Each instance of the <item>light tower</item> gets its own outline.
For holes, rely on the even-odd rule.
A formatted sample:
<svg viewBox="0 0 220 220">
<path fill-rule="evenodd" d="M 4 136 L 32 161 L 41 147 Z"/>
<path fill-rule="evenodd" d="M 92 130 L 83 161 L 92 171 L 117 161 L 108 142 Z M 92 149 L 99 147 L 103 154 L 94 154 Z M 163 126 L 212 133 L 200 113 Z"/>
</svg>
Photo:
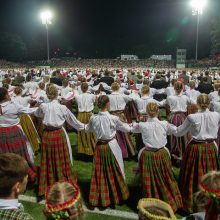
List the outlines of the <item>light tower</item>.
<svg viewBox="0 0 220 220">
<path fill-rule="evenodd" d="M 49 63 L 50 59 L 50 53 L 49 38 L 49 26 L 52 22 L 51 21 L 52 19 L 52 15 L 51 11 L 47 10 L 45 12 L 44 10 L 41 14 L 41 16 L 42 24 L 45 25 L 46 29 L 46 33 L 47 47 L 47 60 Z"/>
<path fill-rule="evenodd" d="M 193 16 L 197 16 L 197 22 L 196 39 L 196 44 L 195 59 L 197 62 L 198 58 L 198 52 L 199 36 L 199 29 L 200 17 L 203 13 L 203 11 L 206 5 L 207 1 L 208 0 L 192 0 L 191 2 L 192 10 L 192 14 Z"/>
</svg>

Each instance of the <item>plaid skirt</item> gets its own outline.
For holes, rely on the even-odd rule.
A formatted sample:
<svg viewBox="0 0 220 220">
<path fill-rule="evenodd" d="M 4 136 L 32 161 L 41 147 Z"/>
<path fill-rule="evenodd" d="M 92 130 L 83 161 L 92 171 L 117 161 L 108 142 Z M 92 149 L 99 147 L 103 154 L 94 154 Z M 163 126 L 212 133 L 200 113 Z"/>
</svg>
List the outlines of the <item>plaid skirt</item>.
<svg viewBox="0 0 220 220">
<path fill-rule="evenodd" d="M 90 187 L 89 202 L 92 206 L 99 206 L 106 207 L 112 204 L 119 204 L 120 200 L 126 200 L 129 196 L 129 192 L 126 184 L 117 161 L 114 156 L 108 144 L 104 144 L 100 145 L 96 145 L 94 156 L 93 163 L 93 167 L 91 183 Z"/>
<path fill-rule="evenodd" d="M 30 158 L 27 147 L 26 143 L 26 139 L 21 129 L 16 125 L 15 126 L 7 127 L 0 127 L 0 154 L 5 153 L 14 153 L 19 155 L 23 157 L 27 162 L 29 166 L 28 174 L 31 181 L 35 181 L 34 180 L 36 177 L 36 168 Z"/>
<path fill-rule="evenodd" d="M 152 151 L 144 150 L 141 155 L 139 162 L 139 166 L 141 179 L 141 185 L 142 189 L 143 197 L 150 198 L 157 198 L 166 202 L 171 205 L 171 206 L 175 213 L 177 209 L 182 207 L 182 202 L 181 195 L 172 170 L 172 166 L 170 157 L 166 149 L 161 149 L 157 151 Z"/>
<path fill-rule="evenodd" d="M 26 114 L 22 114 L 21 116 L 20 114 L 20 124 L 26 136 L 32 147 L 34 152 L 38 151 L 40 147 L 39 144 L 40 139 L 37 133 L 33 123 L 30 116 Z"/>
<path fill-rule="evenodd" d="M 70 180 L 74 183 L 78 182 L 75 173 L 71 164 L 70 157 L 68 149 L 66 137 L 64 132 L 62 128 L 57 130 L 53 131 L 44 131 L 42 142 L 42 150 L 40 168 L 39 184 L 38 195 L 40 196 L 44 195 L 47 188 L 49 186 L 58 181 L 65 181 Z"/>
<path fill-rule="evenodd" d="M 196 104 L 190 104 L 192 105 L 188 105 L 187 108 L 187 115 L 197 113 L 198 112 L 198 108 Z"/>
<path fill-rule="evenodd" d="M 82 131 L 78 131 L 78 135 L 77 139 L 78 143 L 78 153 L 89 155 L 93 155 L 96 143 L 96 137 L 95 133 L 88 132 Z M 79 112 L 77 118 L 79 121 L 85 124 L 87 124 L 89 121 L 92 115 L 92 113 L 90 112 L 84 112 L 86 113 Z"/>
<path fill-rule="evenodd" d="M 198 144 L 189 144 L 186 149 L 186 151 L 183 158 L 183 163 L 180 170 L 179 182 L 179 186 L 182 196 L 183 202 L 183 206 L 186 211 L 191 212 L 193 211 L 193 194 L 199 190 L 199 185 L 204 174 L 208 173 L 210 171 L 219 169 L 219 163 L 217 155 L 217 151 L 216 147 L 214 143 L 200 143 Z"/>
<path fill-rule="evenodd" d="M 171 155 L 173 155 L 177 157 L 181 160 L 182 160 L 183 155 L 185 151 L 185 148 L 187 144 L 187 135 L 185 135 L 181 137 L 176 137 L 172 135 L 170 139 L 171 141 Z M 178 127 L 179 126 L 184 122 L 186 118 L 186 114 L 184 113 L 173 113 L 170 115 L 170 119 L 169 122 L 174 125 Z"/>
</svg>

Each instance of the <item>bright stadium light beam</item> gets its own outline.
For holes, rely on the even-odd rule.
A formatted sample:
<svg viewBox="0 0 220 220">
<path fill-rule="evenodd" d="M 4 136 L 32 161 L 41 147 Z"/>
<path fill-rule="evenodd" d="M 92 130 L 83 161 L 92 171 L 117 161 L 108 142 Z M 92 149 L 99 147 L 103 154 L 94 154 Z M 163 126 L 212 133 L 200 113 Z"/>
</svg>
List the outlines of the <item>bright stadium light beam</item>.
<svg viewBox="0 0 220 220">
<path fill-rule="evenodd" d="M 200 17 L 203 13 L 204 9 L 205 8 L 207 4 L 207 0 L 192 0 L 191 3 L 192 10 L 192 14 L 193 16 L 197 16 L 197 25 L 196 40 L 196 44 L 195 59 L 197 62 L 198 58 L 198 51 L 199 35 L 199 29 Z"/>
<path fill-rule="evenodd" d="M 45 11 L 43 11 L 40 15 L 43 26 L 44 24 L 46 28 L 47 38 L 47 59 L 48 63 L 50 61 L 49 40 L 49 27 L 48 27 L 51 23 L 52 25 L 52 20 L 53 16 L 52 12 L 48 10 Z"/>
<path fill-rule="evenodd" d="M 191 3 L 192 9 L 195 14 L 196 15 L 201 14 L 199 15 L 203 14 L 203 11 L 207 3 L 207 0 L 195 0 L 191 1 Z"/>
</svg>

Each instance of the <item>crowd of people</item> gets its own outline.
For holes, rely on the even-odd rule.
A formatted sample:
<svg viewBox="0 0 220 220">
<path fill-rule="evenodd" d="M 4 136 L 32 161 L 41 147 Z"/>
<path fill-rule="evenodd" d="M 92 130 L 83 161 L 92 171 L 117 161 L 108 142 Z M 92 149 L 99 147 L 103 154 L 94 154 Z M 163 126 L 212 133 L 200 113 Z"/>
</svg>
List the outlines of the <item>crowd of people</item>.
<svg viewBox="0 0 220 220">
<path fill-rule="evenodd" d="M 91 70 L 86 68 L 69 68 L 61 69 L 1 70 L 0 76 L 1 81 L 0 90 L 0 216 L 21 215 L 19 219 L 29 219 L 24 212 L 20 213 L 17 197 L 25 188 L 27 181 L 38 184 L 38 197 L 47 199 L 44 214 L 49 219 L 57 219 L 57 215 L 62 219 L 71 219 L 70 216 L 83 215 L 83 210 L 75 171 L 71 145 L 68 135 L 68 131 L 74 128 L 77 133 L 77 149 L 80 154 L 94 158 L 89 195 L 89 204 L 94 207 L 106 207 L 118 204 L 128 199 L 130 195 L 126 180 L 126 175 L 124 167 L 124 158 L 137 158 L 138 162 L 133 171 L 134 175 L 139 174 L 142 197 L 147 199 L 141 200 L 139 205 L 140 219 L 158 219 L 151 216 L 166 214 L 168 219 L 175 219 L 174 213 L 181 209 L 190 214 L 200 210 L 205 219 L 217 219 L 219 213 L 219 193 L 220 187 L 218 171 L 220 167 L 219 161 L 220 105 L 220 72 L 213 72 L 199 70 L 187 72 L 164 68 L 160 69 L 148 68 L 114 68 L 104 69 L 95 67 Z M 39 169 L 35 164 L 34 155 L 40 151 L 41 156 Z M 173 166 L 181 168 L 178 180 L 173 171 Z M 195 207 L 203 201 L 203 206 Z M 131 136 L 136 139 L 135 144 Z M 11 183 L 6 186 L 5 181 Z"/>
</svg>

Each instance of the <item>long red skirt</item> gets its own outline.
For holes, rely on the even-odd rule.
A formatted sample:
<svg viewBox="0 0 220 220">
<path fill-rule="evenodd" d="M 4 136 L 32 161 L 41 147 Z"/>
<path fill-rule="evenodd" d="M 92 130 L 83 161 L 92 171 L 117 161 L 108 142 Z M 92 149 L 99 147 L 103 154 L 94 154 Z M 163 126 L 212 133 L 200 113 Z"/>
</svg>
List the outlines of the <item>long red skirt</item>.
<svg viewBox="0 0 220 220">
<path fill-rule="evenodd" d="M 65 181 L 70 180 L 74 183 L 78 182 L 75 173 L 71 164 L 66 137 L 64 132 L 62 128 L 57 130 L 53 131 L 44 131 L 43 135 L 42 144 L 42 150 L 40 167 L 39 188 L 38 192 L 39 196 L 40 196 L 44 195 L 47 188 L 49 186 L 58 181 Z"/>
<path fill-rule="evenodd" d="M 35 181 L 34 180 L 36 177 L 36 168 L 30 158 L 27 147 L 26 143 L 26 139 L 21 129 L 16 125 L 15 126 L 7 127 L 0 127 L 0 153 L 14 153 L 19 155 L 23 157 L 27 162 L 29 166 L 28 174 L 31 181 Z"/>
<path fill-rule="evenodd" d="M 210 171 L 219 169 L 219 161 L 217 155 L 217 149 L 214 143 L 198 143 L 196 144 L 189 144 L 186 149 L 186 151 L 183 158 L 183 162 L 180 170 L 179 185 L 180 190 L 182 195 L 184 209 L 189 212 L 193 212 L 193 194 L 199 190 L 199 185 L 202 179 L 203 175 L 204 175 Z"/>
<path fill-rule="evenodd" d="M 167 151 L 164 148 L 157 151 L 152 151 L 144 150 L 141 155 L 139 163 L 140 172 L 141 176 L 141 182 L 143 197 L 148 198 L 157 198 L 166 202 L 170 204 L 175 213 L 177 209 L 182 207 L 182 201 L 180 192 L 172 170 L 172 166 L 170 157 Z"/>
<path fill-rule="evenodd" d="M 99 206 L 106 207 L 112 204 L 119 204 L 120 200 L 126 200 L 129 196 L 129 192 L 121 171 L 117 161 L 110 148 L 108 144 L 103 144 L 101 145 L 97 145 L 95 149 L 93 164 L 92 180 L 91 180 L 89 200 L 90 204 L 94 206 Z"/>
</svg>

